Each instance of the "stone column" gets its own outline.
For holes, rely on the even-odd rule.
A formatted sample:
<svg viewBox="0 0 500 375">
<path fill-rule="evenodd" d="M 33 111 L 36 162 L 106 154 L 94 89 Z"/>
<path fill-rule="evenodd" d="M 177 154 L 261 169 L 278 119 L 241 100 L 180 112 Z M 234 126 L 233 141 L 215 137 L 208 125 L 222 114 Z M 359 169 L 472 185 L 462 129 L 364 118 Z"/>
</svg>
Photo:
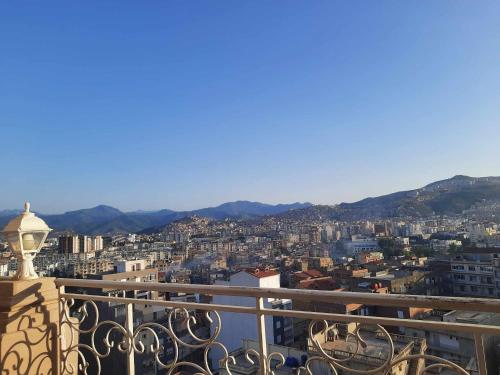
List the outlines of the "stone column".
<svg viewBox="0 0 500 375">
<path fill-rule="evenodd" d="M 53 278 L 40 278 L 28 281 L 0 279 L 0 374 L 7 374 L 11 375 L 60 374 L 60 345 L 59 336 L 60 332 L 58 291 Z"/>
</svg>

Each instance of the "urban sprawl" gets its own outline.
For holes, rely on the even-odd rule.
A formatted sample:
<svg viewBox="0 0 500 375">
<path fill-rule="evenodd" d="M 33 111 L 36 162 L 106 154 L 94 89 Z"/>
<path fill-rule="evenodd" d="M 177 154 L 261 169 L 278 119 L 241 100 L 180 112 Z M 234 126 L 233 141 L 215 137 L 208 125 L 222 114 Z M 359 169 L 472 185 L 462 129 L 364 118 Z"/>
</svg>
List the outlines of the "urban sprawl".
<svg viewBox="0 0 500 375">
<path fill-rule="evenodd" d="M 407 294 L 433 296 L 459 296 L 500 298 L 500 226 L 491 219 L 492 205 L 484 202 L 454 217 L 436 216 L 415 219 L 411 217 L 347 222 L 305 218 L 295 215 L 277 215 L 248 220 L 212 220 L 198 216 L 187 217 L 168 224 L 159 233 L 141 234 L 120 234 L 105 236 L 89 236 L 76 233 L 59 233 L 50 237 L 34 261 L 38 275 L 63 278 L 238 286 L 387 294 Z M 328 300 L 298 301 L 283 299 L 265 300 L 265 305 L 270 308 L 414 319 L 500 325 L 500 318 L 493 313 L 447 311 L 425 308 L 401 308 L 373 305 L 332 302 Z M 400 350 L 430 353 L 457 363 L 473 372 L 476 367 L 473 336 L 460 336 L 444 331 L 431 332 L 414 328 L 402 328 L 397 332 L 391 332 L 394 345 Z M 288 366 L 299 365 L 312 349 L 308 338 L 306 321 L 299 319 L 268 316 L 270 343 L 287 353 Z M 257 339 L 254 317 L 240 314 L 221 313 L 224 328 L 220 333 L 219 340 L 236 359 L 254 346 Z M 131 291 L 127 297 L 221 304 L 246 305 L 245 297 L 215 296 L 186 293 L 166 293 L 151 291 Z M 136 323 L 156 321 L 166 323 L 169 308 L 145 304 L 134 306 Z M 122 305 L 99 303 L 100 315 L 123 324 L 125 317 Z M 3 242 L 0 269 L 1 276 L 12 275 L 17 267 L 15 258 Z M 200 318 L 193 331 L 198 337 L 209 337 L 214 323 Z M 145 355 L 135 373 L 152 374 L 157 372 L 154 359 Z M 325 340 L 322 344 L 334 351 L 350 351 L 348 340 Z M 187 347 L 179 353 L 179 358 L 193 361 L 203 357 L 203 350 Z M 158 354 L 165 362 L 174 355 L 167 335 L 159 333 L 163 343 L 163 352 Z M 378 361 L 376 353 L 368 353 L 356 365 L 358 369 L 368 368 Z M 80 290 L 84 293 L 122 296 L 124 292 L 105 289 Z M 249 369 L 240 368 L 242 361 L 237 361 L 229 366 L 235 374 L 252 373 Z M 349 326 L 338 330 L 337 335 L 347 335 Z M 408 373 L 408 368 L 396 368 L 393 373 Z M 486 349 L 490 350 L 497 342 L 485 341 Z M 112 366 L 113 360 L 102 366 Z M 142 339 L 147 343 L 146 333 Z M 211 359 L 218 360 L 215 353 Z M 408 337 L 412 339 L 410 348 Z"/>
</svg>

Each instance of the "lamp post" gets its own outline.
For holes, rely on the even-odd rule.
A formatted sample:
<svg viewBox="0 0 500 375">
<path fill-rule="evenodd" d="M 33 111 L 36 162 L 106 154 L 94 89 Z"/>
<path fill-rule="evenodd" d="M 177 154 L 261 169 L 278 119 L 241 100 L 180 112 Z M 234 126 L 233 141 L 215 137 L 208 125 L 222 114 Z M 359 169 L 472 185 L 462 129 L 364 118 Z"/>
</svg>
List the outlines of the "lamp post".
<svg viewBox="0 0 500 375">
<path fill-rule="evenodd" d="M 13 280 L 30 280 L 38 278 L 32 262 L 36 255 L 40 250 L 48 235 L 51 230 L 43 220 L 37 217 L 30 210 L 30 205 L 27 201 L 24 206 L 25 210 L 18 216 L 10 221 L 4 228 L 2 232 L 10 247 L 17 257 L 18 261 L 18 268 Z"/>
</svg>

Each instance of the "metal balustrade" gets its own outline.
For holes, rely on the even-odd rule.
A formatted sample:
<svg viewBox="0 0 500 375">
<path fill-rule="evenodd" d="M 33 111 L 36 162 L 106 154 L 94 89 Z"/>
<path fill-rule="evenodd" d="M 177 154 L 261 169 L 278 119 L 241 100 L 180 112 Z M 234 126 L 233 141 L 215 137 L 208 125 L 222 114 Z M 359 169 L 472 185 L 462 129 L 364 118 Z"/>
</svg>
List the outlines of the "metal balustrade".
<svg viewBox="0 0 500 375">
<path fill-rule="evenodd" d="M 260 288 L 208 285 L 126 282 L 71 279 L 56 279 L 60 298 L 61 326 L 72 332 L 70 340 L 66 339 L 62 346 L 63 373 L 70 374 L 82 373 L 95 374 L 103 373 L 101 363 L 115 351 L 121 354 L 124 361 L 118 373 L 136 374 L 136 358 L 148 352 L 152 360 L 144 366 L 151 366 L 143 372 L 174 374 L 240 374 L 236 358 L 219 339 L 224 327 L 220 312 L 252 315 L 256 321 L 256 349 L 248 348 L 240 360 L 248 361 L 245 366 L 254 366 L 259 374 L 340 374 L 344 373 L 367 374 L 397 374 L 408 373 L 409 363 L 413 363 L 413 374 L 449 371 L 459 374 L 487 374 L 485 338 L 489 346 L 495 345 L 500 337 L 500 326 L 440 321 L 357 315 L 311 311 L 273 309 L 265 307 L 264 299 L 289 299 L 293 301 L 324 301 L 341 304 L 360 304 L 372 306 L 428 308 L 432 309 L 500 313 L 500 300 L 341 292 L 300 290 L 277 288 Z M 293 367 L 285 366 L 285 355 L 267 342 L 266 317 L 285 317 L 309 321 L 307 335 L 306 360 Z M 464 365 L 428 352 L 424 338 L 408 337 L 402 329 L 418 330 L 471 338 L 474 342 L 476 367 L 467 369 Z M 220 295 L 254 298 L 255 306 L 240 306 L 173 300 L 134 298 L 126 295 L 135 291 L 196 294 L 209 296 Z M 165 312 L 164 318 L 136 323 L 134 315 L 141 306 Z M 101 316 L 99 304 L 121 308 L 124 315 L 123 322 Z M 211 325 L 210 334 L 201 334 L 199 323 L 205 318 Z M 114 295 L 82 294 L 81 290 L 102 290 L 106 293 L 112 291 Z M 210 359 L 217 350 L 221 359 L 214 364 Z M 370 353 L 370 345 L 377 347 L 376 355 Z M 397 349 L 398 341 L 403 344 Z M 67 292 L 71 288 L 77 292 Z"/>
</svg>

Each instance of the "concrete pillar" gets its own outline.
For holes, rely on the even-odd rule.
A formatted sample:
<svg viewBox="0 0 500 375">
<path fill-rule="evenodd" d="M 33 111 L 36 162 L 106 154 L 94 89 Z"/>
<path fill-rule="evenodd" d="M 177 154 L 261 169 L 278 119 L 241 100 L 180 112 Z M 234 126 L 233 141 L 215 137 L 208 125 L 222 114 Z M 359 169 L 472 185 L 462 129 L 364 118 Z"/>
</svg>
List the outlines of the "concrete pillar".
<svg viewBox="0 0 500 375">
<path fill-rule="evenodd" d="M 25 375 L 46 374 L 56 375 L 60 374 L 60 346 L 59 339 L 60 327 L 59 320 L 58 291 L 54 282 L 55 278 L 40 278 L 34 280 L 24 281 L 0 279 L 0 374 L 16 375 L 21 374 Z"/>
</svg>

